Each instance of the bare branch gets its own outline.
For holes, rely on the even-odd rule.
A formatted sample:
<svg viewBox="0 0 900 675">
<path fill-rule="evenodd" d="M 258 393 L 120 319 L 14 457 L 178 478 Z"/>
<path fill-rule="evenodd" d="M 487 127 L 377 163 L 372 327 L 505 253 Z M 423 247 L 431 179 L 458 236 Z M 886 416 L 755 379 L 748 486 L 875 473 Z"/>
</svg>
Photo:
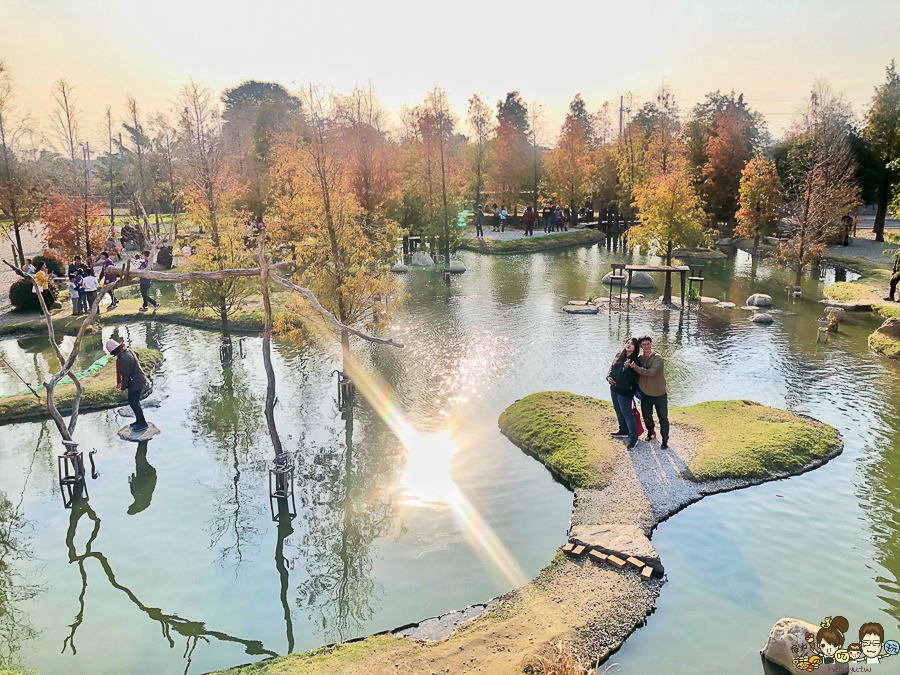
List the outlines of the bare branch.
<svg viewBox="0 0 900 675">
<path fill-rule="evenodd" d="M 401 348 L 403 348 L 403 344 L 396 342 L 392 339 L 379 338 L 353 328 L 342 323 L 330 312 L 321 305 L 313 292 L 310 289 L 302 288 L 273 272 L 269 274 L 271 279 L 285 287 L 295 291 L 306 297 L 312 306 L 337 330 L 345 330 L 354 335 L 368 341 L 380 344 L 385 344 Z"/>
</svg>

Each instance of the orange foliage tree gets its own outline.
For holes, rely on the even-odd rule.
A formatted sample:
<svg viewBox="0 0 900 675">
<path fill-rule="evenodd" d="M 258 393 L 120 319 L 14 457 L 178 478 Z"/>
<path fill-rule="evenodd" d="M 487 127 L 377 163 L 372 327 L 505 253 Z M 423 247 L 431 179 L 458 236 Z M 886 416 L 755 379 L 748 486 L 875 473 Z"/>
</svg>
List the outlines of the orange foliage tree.
<svg viewBox="0 0 900 675">
<path fill-rule="evenodd" d="M 742 172 L 751 155 L 751 142 L 748 134 L 746 117 L 733 107 L 729 107 L 716 113 L 712 134 L 709 139 L 707 147 L 708 160 L 702 169 L 704 192 L 711 210 L 716 217 L 726 222 L 733 221 L 738 207 L 738 198 Z"/>
<path fill-rule="evenodd" d="M 60 194 L 56 194 L 42 211 L 41 219 L 45 225 L 45 238 L 47 247 L 56 250 L 69 257 L 79 254 L 86 257 L 89 251 L 94 252 L 101 251 L 108 235 L 108 229 L 98 205 L 85 202 L 81 199 L 72 199 Z"/>
</svg>

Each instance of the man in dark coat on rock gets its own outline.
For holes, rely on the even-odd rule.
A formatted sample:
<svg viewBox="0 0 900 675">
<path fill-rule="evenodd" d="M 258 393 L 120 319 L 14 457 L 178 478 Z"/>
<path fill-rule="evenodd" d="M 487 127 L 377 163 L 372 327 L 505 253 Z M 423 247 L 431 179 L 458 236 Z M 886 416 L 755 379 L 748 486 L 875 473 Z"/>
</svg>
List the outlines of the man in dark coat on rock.
<svg viewBox="0 0 900 675">
<path fill-rule="evenodd" d="M 127 392 L 128 403 L 135 415 L 136 421 L 130 425 L 133 431 L 142 431 L 148 428 L 140 403 L 141 394 L 148 381 L 147 377 L 141 367 L 138 355 L 132 350 L 110 338 L 106 343 L 106 347 L 110 354 L 116 357 L 117 389 Z"/>
</svg>

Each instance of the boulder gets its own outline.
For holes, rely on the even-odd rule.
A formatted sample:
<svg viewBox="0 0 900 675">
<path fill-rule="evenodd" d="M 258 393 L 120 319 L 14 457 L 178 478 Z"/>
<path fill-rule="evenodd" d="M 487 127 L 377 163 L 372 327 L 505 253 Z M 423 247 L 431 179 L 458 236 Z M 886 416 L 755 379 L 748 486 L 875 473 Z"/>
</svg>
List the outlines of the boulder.
<svg viewBox="0 0 900 675">
<path fill-rule="evenodd" d="M 736 308 L 736 304 L 732 302 L 720 302 L 716 304 L 716 306 L 723 309 L 734 309 Z"/>
<path fill-rule="evenodd" d="M 772 305 L 772 298 L 770 295 L 759 293 L 755 293 L 748 298 L 745 305 L 760 307 L 768 307 Z"/>
<path fill-rule="evenodd" d="M 434 266 L 434 261 L 428 253 L 422 251 L 418 251 L 412 254 L 411 262 L 410 264 L 414 266 Z"/>
<path fill-rule="evenodd" d="M 397 263 L 392 266 L 391 271 L 397 273 L 404 273 L 409 271 L 408 265 L 401 263 Z"/>
<path fill-rule="evenodd" d="M 771 662 L 779 665 L 791 672 L 797 672 L 797 668 L 792 661 L 796 658 L 811 655 L 811 651 L 805 637 L 808 632 L 816 636 L 819 627 L 797 619 L 789 618 L 781 618 L 771 629 L 766 645 L 760 652 L 761 656 Z M 815 672 L 833 675 L 843 675 L 849 673 L 849 664 L 836 663 L 827 665 L 822 664 Z"/>
<path fill-rule="evenodd" d="M 466 267 L 461 261 L 457 260 L 451 260 L 449 266 L 449 271 L 452 273 L 462 273 L 466 271 Z"/>
<path fill-rule="evenodd" d="M 652 289 L 656 286 L 652 276 L 646 272 L 637 271 L 632 273 L 631 288 L 646 289 Z M 612 272 L 608 272 L 602 279 L 602 283 L 606 284 L 610 284 L 609 278 L 612 274 Z"/>
<path fill-rule="evenodd" d="M 599 313 L 599 308 L 597 305 L 589 304 L 575 305 L 577 304 L 569 304 L 562 307 L 562 311 L 569 314 L 589 314 L 594 315 Z"/>
<path fill-rule="evenodd" d="M 639 559 L 659 573 L 664 572 L 658 553 L 641 528 L 633 525 L 623 524 L 605 524 L 601 525 L 579 525 L 572 527 L 569 536 L 569 540 L 583 546 L 598 550 L 608 555 L 615 554 L 624 560 L 632 556 Z"/>
<path fill-rule="evenodd" d="M 749 320 L 754 323 L 767 325 L 774 323 L 774 318 L 770 314 L 766 313 L 758 313 Z"/>
<path fill-rule="evenodd" d="M 893 317 L 885 320 L 881 326 L 875 331 L 895 341 L 900 340 L 900 318 Z"/>
<path fill-rule="evenodd" d="M 846 318 L 846 311 L 844 308 L 836 307 L 827 307 L 825 310 L 825 315 L 830 318 L 834 318 L 838 321 L 844 321 Z"/>
</svg>

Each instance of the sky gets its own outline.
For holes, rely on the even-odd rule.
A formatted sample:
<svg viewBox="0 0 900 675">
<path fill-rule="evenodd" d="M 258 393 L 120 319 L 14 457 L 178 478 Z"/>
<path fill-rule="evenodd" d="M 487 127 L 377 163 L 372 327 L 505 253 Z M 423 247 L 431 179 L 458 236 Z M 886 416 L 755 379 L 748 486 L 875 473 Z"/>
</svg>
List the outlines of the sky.
<svg viewBox="0 0 900 675">
<path fill-rule="evenodd" d="M 900 0 L 687 0 L 611 2 L 607 0 L 532 1 L 459 0 L 454 3 L 401 0 L 247 1 L 147 0 L 0 0 L 0 55 L 15 82 L 18 110 L 30 112 L 47 126 L 54 82 L 64 76 L 74 88 L 84 130 L 97 136 L 107 104 L 121 120 L 127 95 L 134 95 L 143 111 L 168 110 L 182 85 L 192 78 L 218 91 L 249 79 L 276 81 L 292 89 L 314 82 L 344 93 L 357 84 L 373 84 L 382 103 L 390 112 L 418 102 L 436 85 L 447 91 L 457 117 L 464 121 L 468 98 L 476 92 L 493 103 L 511 89 L 543 107 L 548 143 L 553 140 L 573 96 L 580 93 L 592 111 L 609 100 L 618 111 L 619 96 L 631 91 L 638 101 L 652 99 L 662 82 L 670 87 L 684 112 L 713 90 L 743 92 L 750 105 L 764 113 L 772 134 L 780 136 L 816 79 L 824 78 L 862 114 L 891 59 L 900 56 Z"/>
</svg>

